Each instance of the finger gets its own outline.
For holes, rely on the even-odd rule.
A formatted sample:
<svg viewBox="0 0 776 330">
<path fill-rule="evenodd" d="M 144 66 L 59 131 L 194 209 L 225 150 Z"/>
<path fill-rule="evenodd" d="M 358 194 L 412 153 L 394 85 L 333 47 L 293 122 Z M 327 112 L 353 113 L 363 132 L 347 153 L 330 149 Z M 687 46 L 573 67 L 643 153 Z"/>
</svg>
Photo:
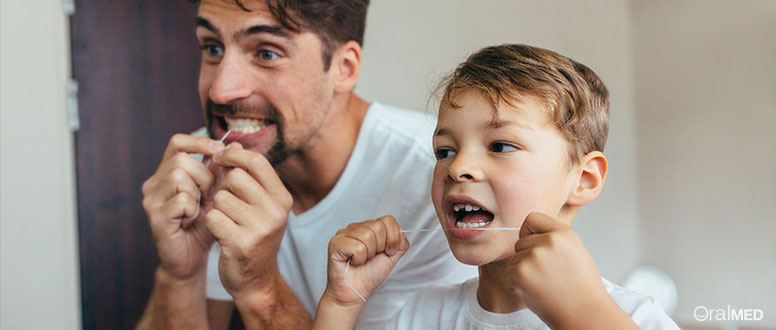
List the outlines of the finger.
<svg viewBox="0 0 776 330">
<path fill-rule="evenodd" d="M 172 171 L 176 169 L 181 169 L 185 171 L 199 187 L 203 190 L 209 189 L 213 182 L 214 176 L 212 171 L 203 164 L 187 153 L 179 152 L 168 159 L 160 166 L 159 173 L 163 173 L 167 171 Z"/>
<path fill-rule="evenodd" d="M 407 251 L 410 247 L 411 245 L 405 234 L 406 233 L 404 233 L 400 231 L 399 236 L 400 234 L 400 244 L 398 248 L 399 251 Z"/>
<path fill-rule="evenodd" d="M 336 235 L 330 243 L 330 258 L 334 261 L 345 262 L 350 259 L 351 264 L 355 266 L 363 265 L 368 259 L 368 252 L 367 248 L 362 241 L 343 235 Z"/>
<path fill-rule="evenodd" d="M 545 240 L 547 233 L 542 234 L 534 234 L 527 236 L 519 238 L 515 244 L 514 247 L 515 252 L 533 248 L 539 246 L 543 240 Z"/>
<path fill-rule="evenodd" d="M 347 232 L 346 236 L 353 239 L 360 241 L 366 247 L 366 251 L 367 259 L 370 259 L 376 255 L 379 251 L 378 252 L 377 234 L 368 226 L 362 223 L 354 227 Z M 383 245 L 384 243 L 384 237 L 383 239 Z"/>
<path fill-rule="evenodd" d="M 387 215 L 377 219 L 380 224 L 384 227 L 385 233 L 385 251 L 387 255 L 392 255 L 396 252 L 399 247 L 400 243 L 400 237 L 399 226 L 395 218 L 389 215 Z"/>
<path fill-rule="evenodd" d="M 548 215 L 538 212 L 532 212 L 527 216 L 520 229 L 519 236 L 521 239 L 526 236 L 539 233 L 543 233 L 555 230 L 566 229 L 568 225 Z"/>
<path fill-rule="evenodd" d="M 524 261 L 525 260 L 531 258 L 535 255 L 535 253 L 534 249 L 523 249 L 519 251 L 516 251 L 514 255 L 509 259 L 508 265 L 512 266 Z"/>
<path fill-rule="evenodd" d="M 213 162 L 218 165 L 226 167 L 238 167 L 243 169 L 251 176 L 272 196 L 283 196 L 288 194 L 287 190 L 266 157 L 258 153 L 243 149 L 237 144 L 231 143 L 230 147 L 214 157 Z"/>
<path fill-rule="evenodd" d="M 268 194 L 258 182 L 244 170 L 240 168 L 233 168 L 225 175 L 223 180 L 218 185 L 217 189 L 226 189 L 233 193 L 235 196 L 251 205 L 259 205 L 263 201 L 268 201 Z"/>
<path fill-rule="evenodd" d="M 182 192 L 186 193 L 197 199 L 200 195 L 200 191 L 196 184 L 184 169 L 176 168 L 164 177 L 162 181 L 157 184 L 148 194 L 154 197 L 150 197 L 162 204 L 166 203 L 169 199 Z"/>
<path fill-rule="evenodd" d="M 394 266 L 398 263 L 398 262 L 405 254 L 408 250 L 410 244 L 406 237 L 403 233 L 400 233 L 400 238 L 399 243 L 394 254 L 389 254 L 389 258 Z"/>
<path fill-rule="evenodd" d="M 197 216 L 198 209 L 198 201 L 189 194 L 185 192 L 180 192 L 172 198 L 168 200 L 163 208 L 165 213 L 168 217 L 168 219 L 174 219 L 181 220 L 187 218 L 193 218 Z"/>
<path fill-rule="evenodd" d="M 197 153 L 202 154 L 205 156 L 210 156 L 224 149 L 225 146 L 221 142 L 205 137 L 194 136 L 185 134 L 176 134 L 171 138 L 167 148 L 163 157 L 163 162 L 180 152 L 189 153 Z"/>
<path fill-rule="evenodd" d="M 226 190 L 219 190 L 215 195 L 213 199 L 215 209 L 219 210 L 233 222 L 237 225 L 243 226 L 252 218 L 251 213 L 251 206 L 238 198 L 233 194 Z"/>
<path fill-rule="evenodd" d="M 214 236 L 219 243 L 223 243 L 225 241 L 230 240 L 237 229 L 235 223 L 221 211 L 216 209 L 213 209 L 208 212 L 205 218 L 206 229 Z"/>
</svg>

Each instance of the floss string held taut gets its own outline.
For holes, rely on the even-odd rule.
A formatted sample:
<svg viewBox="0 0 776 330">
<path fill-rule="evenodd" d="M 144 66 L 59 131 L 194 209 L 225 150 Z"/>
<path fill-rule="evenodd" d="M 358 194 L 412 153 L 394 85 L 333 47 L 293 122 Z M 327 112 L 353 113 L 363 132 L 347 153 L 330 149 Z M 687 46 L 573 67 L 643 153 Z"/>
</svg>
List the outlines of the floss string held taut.
<svg viewBox="0 0 776 330">
<path fill-rule="evenodd" d="M 507 227 L 501 227 L 499 228 L 469 228 L 465 229 L 459 228 L 445 228 L 423 229 L 408 229 L 400 230 L 401 233 L 428 232 L 437 231 L 444 231 L 467 230 L 486 231 L 491 230 L 514 231 L 519 231 L 520 227 L 513 228 Z M 349 282 L 347 279 L 347 275 L 349 271 L 350 265 L 350 260 L 348 258 L 345 271 L 343 275 L 343 281 L 363 302 L 367 301 L 365 297 L 353 286 Z"/>
</svg>

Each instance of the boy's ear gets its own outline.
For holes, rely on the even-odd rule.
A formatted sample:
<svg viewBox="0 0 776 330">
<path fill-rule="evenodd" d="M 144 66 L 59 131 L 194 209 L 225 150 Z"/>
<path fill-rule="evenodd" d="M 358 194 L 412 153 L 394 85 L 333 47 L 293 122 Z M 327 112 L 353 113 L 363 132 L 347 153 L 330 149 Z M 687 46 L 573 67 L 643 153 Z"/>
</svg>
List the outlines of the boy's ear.
<svg viewBox="0 0 776 330">
<path fill-rule="evenodd" d="M 332 61 L 330 70 L 335 70 L 334 76 L 335 92 L 344 93 L 352 91 L 355 86 L 360 74 L 361 60 L 362 50 L 360 45 L 355 41 L 351 40 L 340 46 L 332 57 Z"/>
<path fill-rule="evenodd" d="M 579 207 L 583 206 L 597 198 L 603 187 L 608 169 L 608 161 L 602 152 L 598 151 L 593 151 L 581 157 L 578 170 L 578 179 L 574 181 L 574 186 L 568 198 L 567 204 L 572 206 Z"/>
</svg>

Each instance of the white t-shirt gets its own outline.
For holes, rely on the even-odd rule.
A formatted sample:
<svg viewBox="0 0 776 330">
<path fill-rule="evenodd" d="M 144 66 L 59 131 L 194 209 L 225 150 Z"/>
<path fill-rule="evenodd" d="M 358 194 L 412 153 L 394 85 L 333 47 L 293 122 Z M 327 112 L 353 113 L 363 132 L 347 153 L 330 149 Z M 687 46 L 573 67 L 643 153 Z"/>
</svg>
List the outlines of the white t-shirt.
<svg viewBox="0 0 776 330">
<path fill-rule="evenodd" d="M 325 288 L 327 277 L 327 255 L 328 243 L 338 230 L 353 222 L 359 222 L 390 214 L 406 229 L 440 227 L 430 199 L 430 186 L 435 159 L 432 148 L 432 136 L 435 125 L 433 117 L 372 102 L 367 112 L 360 130 L 355 147 L 343 173 L 334 187 L 325 198 L 312 208 L 299 215 L 290 214 L 278 257 L 280 272 L 303 306 L 312 315 Z M 477 275 L 476 267 L 463 265 L 456 260 L 450 251 L 444 235 L 438 232 L 407 233 L 411 246 L 384 283 L 373 292 L 359 318 L 357 328 L 370 329 L 385 324 L 410 296 L 431 285 L 460 283 Z M 207 293 L 210 299 L 233 300 L 220 283 L 217 266 L 220 248 L 216 243 L 209 255 Z"/>
<path fill-rule="evenodd" d="M 538 316 L 528 309 L 523 309 L 507 314 L 492 313 L 483 309 L 478 302 L 476 295 L 478 284 L 478 278 L 473 278 L 461 284 L 437 287 L 428 289 L 412 297 L 392 319 L 386 329 L 422 329 L 426 330 L 435 329 L 454 330 L 459 329 L 498 330 L 513 329 L 549 329 Z M 623 288 L 604 279 L 603 280 L 606 290 L 617 304 L 643 329 L 680 329 L 654 299 Z"/>
</svg>

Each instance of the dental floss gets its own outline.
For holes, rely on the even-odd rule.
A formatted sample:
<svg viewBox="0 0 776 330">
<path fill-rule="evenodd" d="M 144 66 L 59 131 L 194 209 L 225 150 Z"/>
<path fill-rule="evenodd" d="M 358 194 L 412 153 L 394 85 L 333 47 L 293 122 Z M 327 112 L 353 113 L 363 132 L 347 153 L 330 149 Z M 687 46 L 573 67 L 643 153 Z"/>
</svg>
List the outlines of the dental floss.
<svg viewBox="0 0 776 330">
<path fill-rule="evenodd" d="M 437 231 L 469 230 L 478 230 L 482 231 L 487 230 L 497 230 L 516 231 L 520 230 L 520 227 L 511 228 L 509 227 L 503 227 L 501 228 L 470 228 L 466 229 L 458 228 L 445 228 L 423 229 L 410 229 L 400 230 L 401 233 L 426 232 Z M 365 297 L 358 292 L 347 280 L 347 275 L 349 270 L 350 262 L 348 258 L 345 271 L 343 275 L 343 281 L 363 302 L 367 301 Z"/>
<path fill-rule="evenodd" d="M 350 263 L 350 259 L 348 259 L 345 272 L 344 271 L 343 279 L 346 285 L 355 293 L 356 293 L 359 298 L 364 302 L 366 302 L 366 298 L 361 295 L 348 281 L 346 276 L 349 270 Z"/>
<path fill-rule="evenodd" d="M 519 231 L 520 227 L 513 228 L 507 227 L 500 228 L 445 228 L 423 229 L 404 229 L 399 232 L 406 233 L 420 232 L 441 231 L 446 231 L 467 230 L 485 231 L 488 230 L 500 230 L 515 231 Z"/>
<path fill-rule="evenodd" d="M 223 143 L 228 136 L 232 131 L 231 129 L 225 133 L 219 141 L 221 143 Z M 210 164 L 212 158 L 209 158 L 205 164 L 207 168 Z"/>
<path fill-rule="evenodd" d="M 195 212 L 195 215 L 198 215 L 200 208 L 201 196 L 201 192 L 199 198 L 198 196 L 197 204 L 197 208 Z M 232 131 L 231 129 L 225 133 L 219 141 L 221 143 L 223 143 L 227 137 Z M 212 158 L 208 158 L 205 164 L 207 168 L 210 164 Z"/>
</svg>

